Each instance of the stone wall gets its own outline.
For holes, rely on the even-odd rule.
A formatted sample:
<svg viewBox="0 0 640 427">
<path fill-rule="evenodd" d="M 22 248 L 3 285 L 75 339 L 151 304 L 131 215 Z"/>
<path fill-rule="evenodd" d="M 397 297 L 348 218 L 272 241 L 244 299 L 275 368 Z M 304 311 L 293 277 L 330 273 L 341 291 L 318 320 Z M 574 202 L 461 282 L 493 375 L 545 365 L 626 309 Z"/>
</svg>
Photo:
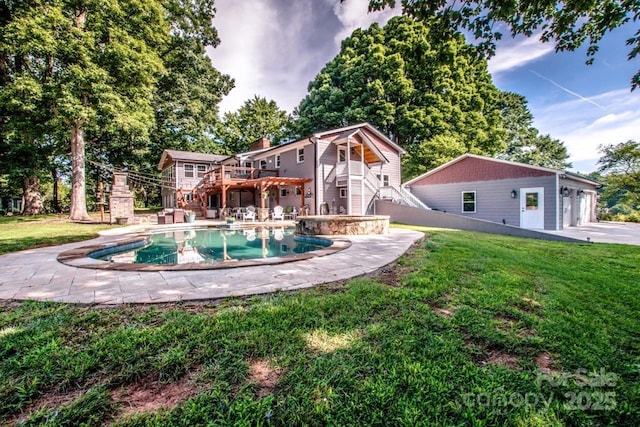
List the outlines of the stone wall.
<svg viewBox="0 0 640 427">
<path fill-rule="evenodd" d="M 134 196 L 129 187 L 127 181 L 127 174 L 115 172 L 114 175 L 114 179 L 109 200 L 110 216 L 110 223 L 122 222 L 129 224 L 134 224 Z M 118 219 L 119 218 L 126 218 L 126 220 Z"/>
<path fill-rule="evenodd" d="M 299 217 L 296 226 L 296 233 L 303 235 L 356 235 L 379 234 L 387 234 L 389 231 L 389 216 L 358 216 L 336 215 L 327 215 L 325 216 L 309 216 Z"/>
</svg>

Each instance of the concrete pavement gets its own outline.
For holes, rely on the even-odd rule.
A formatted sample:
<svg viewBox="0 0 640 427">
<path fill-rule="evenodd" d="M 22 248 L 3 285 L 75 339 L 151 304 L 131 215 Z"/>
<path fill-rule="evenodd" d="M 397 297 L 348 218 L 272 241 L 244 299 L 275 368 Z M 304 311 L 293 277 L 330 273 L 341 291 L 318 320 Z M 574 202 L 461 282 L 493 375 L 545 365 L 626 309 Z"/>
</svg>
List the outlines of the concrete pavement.
<svg viewBox="0 0 640 427">
<path fill-rule="evenodd" d="M 209 299 L 301 289 L 324 283 L 348 279 L 373 272 L 397 259 L 417 240 L 424 235 L 420 232 L 392 228 L 388 235 L 346 236 L 352 243 L 348 248 L 330 255 L 281 264 L 241 267 L 219 270 L 169 271 L 122 271 L 80 268 L 62 264 L 55 259 L 59 253 L 83 246 L 106 243 L 122 237 L 111 232 L 89 241 L 23 251 L 0 256 L 0 299 L 24 300 L 28 299 L 91 304 L 154 303 Z M 117 229 L 125 233 L 131 230 Z"/>
<path fill-rule="evenodd" d="M 640 224 L 636 223 L 602 222 L 598 222 L 576 227 L 569 227 L 563 230 L 557 231 L 543 231 L 547 233 L 569 237 L 586 241 L 601 243 L 613 243 L 635 245 L 640 245 Z"/>
</svg>

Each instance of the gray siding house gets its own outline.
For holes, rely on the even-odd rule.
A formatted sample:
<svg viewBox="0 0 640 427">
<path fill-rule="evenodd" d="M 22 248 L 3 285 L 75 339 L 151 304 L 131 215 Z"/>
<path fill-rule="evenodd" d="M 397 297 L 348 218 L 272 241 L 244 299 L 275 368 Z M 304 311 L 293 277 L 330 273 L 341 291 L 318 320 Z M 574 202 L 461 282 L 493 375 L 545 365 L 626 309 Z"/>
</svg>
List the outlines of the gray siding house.
<svg viewBox="0 0 640 427">
<path fill-rule="evenodd" d="M 218 156 L 165 150 L 158 165 L 168 186 L 163 192 L 163 207 L 181 206 L 190 208 L 203 215 L 233 207 L 253 205 L 267 211 L 277 205 L 305 210 L 308 214 L 361 214 L 372 213 L 374 200 L 401 193 L 401 156 L 406 152 L 367 122 L 356 125 L 320 132 L 298 140 L 272 147 L 267 139 L 262 138 L 254 143 L 249 151 L 231 156 Z M 196 169 L 196 176 L 191 174 L 192 166 L 185 168 L 191 162 Z"/>
<path fill-rule="evenodd" d="M 596 221 L 597 190 L 601 185 L 597 182 L 581 176 L 567 172 L 470 154 L 465 154 L 404 184 L 405 188 L 424 203 L 433 209 L 455 214 L 531 229 L 559 230 L 566 227 L 580 225 Z"/>
</svg>

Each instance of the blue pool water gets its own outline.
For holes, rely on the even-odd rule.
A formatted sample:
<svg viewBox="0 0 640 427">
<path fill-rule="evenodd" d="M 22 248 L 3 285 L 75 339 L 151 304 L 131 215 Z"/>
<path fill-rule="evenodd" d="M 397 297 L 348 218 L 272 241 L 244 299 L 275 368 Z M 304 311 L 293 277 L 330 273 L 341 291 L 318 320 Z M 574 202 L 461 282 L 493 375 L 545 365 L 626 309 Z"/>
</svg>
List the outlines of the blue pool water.
<svg viewBox="0 0 640 427">
<path fill-rule="evenodd" d="M 224 261 L 276 257 L 312 251 L 329 246 L 331 241 L 323 239 L 294 236 L 294 228 L 269 228 L 257 227 L 245 229 L 221 229 L 209 228 L 173 230 L 152 234 L 149 240 L 124 247 L 111 248 L 92 253 L 90 256 L 97 259 L 122 263 L 151 264 L 215 263 Z"/>
</svg>

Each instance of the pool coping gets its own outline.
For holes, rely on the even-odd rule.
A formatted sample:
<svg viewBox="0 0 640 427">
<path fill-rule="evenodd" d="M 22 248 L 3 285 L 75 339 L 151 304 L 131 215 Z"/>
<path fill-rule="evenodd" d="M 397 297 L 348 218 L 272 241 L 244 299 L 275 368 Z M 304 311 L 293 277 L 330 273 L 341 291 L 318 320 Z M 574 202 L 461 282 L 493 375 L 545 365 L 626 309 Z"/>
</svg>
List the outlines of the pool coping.
<svg viewBox="0 0 640 427">
<path fill-rule="evenodd" d="M 125 239 L 102 243 L 81 246 L 58 254 L 57 261 L 69 266 L 90 269 L 126 271 L 180 271 L 203 270 L 214 270 L 255 266 L 282 264 L 330 255 L 343 250 L 351 246 L 351 241 L 342 237 L 328 236 L 316 236 L 324 240 L 331 241 L 330 246 L 312 251 L 275 257 L 238 260 L 227 260 L 215 263 L 150 264 L 114 262 L 93 258 L 90 254 L 119 246 L 131 245 L 149 240 L 151 235 L 165 231 L 171 231 L 195 228 L 212 228 L 218 226 L 185 224 L 179 227 L 163 228 L 150 228 L 138 231 L 136 236 L 130 236 Z M 232 230 L 236 230 L 250 227 L 246 225 L 241 227 L 233 227 Z M 262 226 L 267 227 L 273 224 L 265 225 L 258 224 L 255 226 Z M 299 236 L 303 238 L 311 236 Z"/>
<path fill-rule="evenodd" d="M 32 249 L 0 255 L 0 300 L 13 301 L 33 300 L 92 305 L 153 304 L 192 301 L 207 301 L 232 297 L 294 291 L 370 275 L 392 263 L 409 249 L 414 242 L 424 237 L 424 233 L 414 230 L 392 227 L 386 235 L 352 235 L 339 237 L 351 242 L 350 247 L 327 256 L 315 257 L 285 263 L 210 270 L 152 271 L 127 271 L 90 268 L 79 268 L 61 263 L 57 259 L 58 254 L 83 246 L 99 245 L 133 237 L 143 229 L 156 227 L 152 223 L 108 230 L 100 233 L 100 237 L 93 240 Z"/>
</svg>

